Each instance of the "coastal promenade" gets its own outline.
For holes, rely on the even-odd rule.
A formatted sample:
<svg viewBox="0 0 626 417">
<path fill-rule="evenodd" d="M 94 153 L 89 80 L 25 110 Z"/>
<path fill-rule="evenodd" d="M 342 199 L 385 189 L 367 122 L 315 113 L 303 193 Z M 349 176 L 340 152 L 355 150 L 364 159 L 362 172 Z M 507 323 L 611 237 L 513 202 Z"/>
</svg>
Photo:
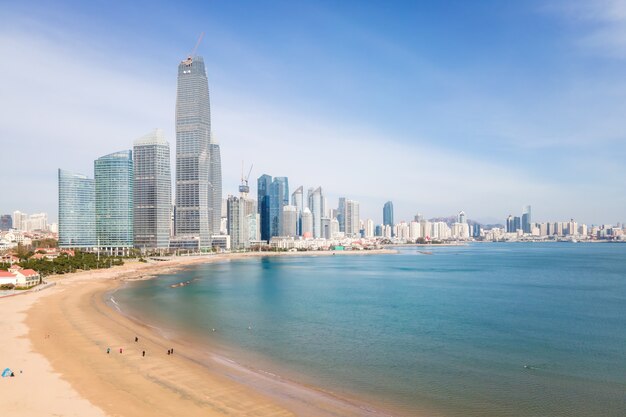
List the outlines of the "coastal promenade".
<svg viewBox="0 0 626 417">
<path fill-rule="evenodd" d="M 0 298 L 0 333 L 5 341 L 0 346 L 1 368 L 10 367 L 15 373 L 15 377 L 0 379 L 3 410 L 14 416 L 43 416 L 47 415 L 82 416 L 224 416 L 228 415 L 247 416 L 385 416 L 379 411 L 371 410 L 360 401 L 339 398 L 317 388 L 303 386 L 281 378 L 240 366 L 225 358 L 188 343 L 168 339 L 151 328 L 122 315 L 105 302 L 105 294 L 129 280 L 144 279 L 194 264 L 260 256 L 328 256 L 333 252 L 299 252 L 295 253 L 263 253 L 231 254 L 173 258 L 167 261 L 144 263 L 134 262 L 110 269 L 82 272 L 49 278 L 57 284 L 42 291 L 31 292 L 18 296 Z M 393 253 L 392 249 L 357 252 L 345 252 L 340 255 Z M 174 355 L 167 355 L 169 349 L 174 349 Z"/>
</svg>

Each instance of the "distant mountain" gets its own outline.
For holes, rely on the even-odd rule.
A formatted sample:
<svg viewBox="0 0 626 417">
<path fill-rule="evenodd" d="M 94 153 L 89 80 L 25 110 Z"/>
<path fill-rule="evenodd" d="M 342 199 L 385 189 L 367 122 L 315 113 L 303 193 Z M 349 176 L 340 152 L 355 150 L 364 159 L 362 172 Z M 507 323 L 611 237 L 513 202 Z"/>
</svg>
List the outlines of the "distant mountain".
<svg viewBox="0 0 626 417">
<path fill-rule="evenodd" d="M 453 223 L 457 222 L 457 215 L 445 217 L 439 217 L 428 219 L 428 221 L 433 222 L 445 222 L 448 226 L 452 226 Z M 467 219 L 467 223 L 470 225 L 478 224 L 484 229 L 501 228 L 505 226 L 498 224 L 484 224 L 480 222 L 471 219 Z"/>
</svg>

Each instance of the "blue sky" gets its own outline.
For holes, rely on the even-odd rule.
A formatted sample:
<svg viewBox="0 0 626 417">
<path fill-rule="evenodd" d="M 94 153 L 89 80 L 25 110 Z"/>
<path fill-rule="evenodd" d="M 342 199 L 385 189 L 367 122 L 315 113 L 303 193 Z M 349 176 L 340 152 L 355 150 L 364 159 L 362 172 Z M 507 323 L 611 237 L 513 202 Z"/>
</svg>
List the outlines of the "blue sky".
<svg viewBox="0 0 626 417">
<path fill-rule="evenodd" d="M 132 146 L 132 141 L 155 127 L 163 127 L 173 148 L 175 141 L 173 124 L 177 63 L 191 51 L 200 32 L 206 32 L 198 53 L 205 57 L 211 93 L 213 131 L 223 147 L 224 194 L 236 193 L 242 159 L 254 165 L 253 178 L 263 173 L 289 177 L 291 187 L 322 185 L 333 207 L 340 194 L 361 201 L 361 217 L 382 221 L 382 204 L 389 199 L 395 202 L 396 218 L 409 220 L 418 210 L 429 218 L 465 210 L 470 218 L 495 222 L 531 203 L 536 221 L 576 219 L 588 223 L 615 223 L 626 219 L 626 0 L 556 1 L 324 2 L 132 2 L 51 2 L 2 3 L 0 17 L 0 138 L 2 157 L 0 212 L 46 211 L 56 218 L 56 167 L 92 175 L 94 158 Z"/>
</svg>

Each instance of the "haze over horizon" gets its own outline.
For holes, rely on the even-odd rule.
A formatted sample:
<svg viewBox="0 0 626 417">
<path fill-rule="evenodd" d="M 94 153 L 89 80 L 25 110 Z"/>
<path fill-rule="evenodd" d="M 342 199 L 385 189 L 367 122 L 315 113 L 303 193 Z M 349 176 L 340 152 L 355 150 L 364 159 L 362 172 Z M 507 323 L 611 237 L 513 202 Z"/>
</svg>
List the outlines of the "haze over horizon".
<svg viewBox="0 0 626 417">
<path fill-rule="evenodd" d="M 3 3 L 0 19 L 0 140 L 4 155 L 0 214 L 21 210 L 29 213 L 46 211 L 54 221 L 57 211 L 57 167 L 92 176 L 94 158 L 131 147 L 134 140 L 156 127 L 163 128 L 174 153 L 174 114 L 177 65 L 192 49 L 200 32 L 206 33 L 197 53 L 205 58 L 210 88 L 213 133 L 221 144 L 224 196 L 237 193 L 242 162 L 255 164 L 251 177 L 252 195 L 256 195 L 256 178 L 263 173 L 289 177 L 290 188 L 322 186 L 332 207 L 340 195 L 361 201 L 361 217 L 381 221 L 384 201 L 393 200 L 397 219 L 410 220 L 417 211 L 428 217 L 448 216 L 463 209 L 472 220 L 503 223 L 508 214 L 520 215 L 523 205 L 533 205 L 533 221 L 565 221 L 572 217 L 583 223 L 614 223 L 626 221 L 626 70 L 626 0 L 525 2 L 506 3 L 494 1 L 477 2 L 403 3 L 317 2 L 294 4 L 287 2 L 187 3 L 175 5 L 143 2 L 128 4 L 61 2 L 53 7 L 45 2 Z"/>
</svg>

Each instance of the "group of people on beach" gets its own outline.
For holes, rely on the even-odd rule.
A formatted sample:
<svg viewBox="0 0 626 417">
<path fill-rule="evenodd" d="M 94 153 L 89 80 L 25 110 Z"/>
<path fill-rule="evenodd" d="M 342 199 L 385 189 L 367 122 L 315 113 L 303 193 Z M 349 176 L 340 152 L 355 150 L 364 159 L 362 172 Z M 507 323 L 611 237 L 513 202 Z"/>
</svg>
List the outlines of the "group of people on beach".
<svg viewBox="0 0 626 417">
<path fill-rule="evenodd" d="M 172 348 L 167 350 L 167 355 L 173 355 L 174 353 L 174 349 Z M 111 348 L 109 347 L 107 347 L 106 353 L 109 354 L 110 354 Z M 146 355 L 146 351 L 144 350 L 142 350 L 142 357 L 145 357 Z M 135 337 L 135 343 L 139 343 L 139 339 L 136 335 Z M 123 349 L 121 346 L 119 349 L 119 353 L 121 354 L 123 353 Z"/>
</svg>

